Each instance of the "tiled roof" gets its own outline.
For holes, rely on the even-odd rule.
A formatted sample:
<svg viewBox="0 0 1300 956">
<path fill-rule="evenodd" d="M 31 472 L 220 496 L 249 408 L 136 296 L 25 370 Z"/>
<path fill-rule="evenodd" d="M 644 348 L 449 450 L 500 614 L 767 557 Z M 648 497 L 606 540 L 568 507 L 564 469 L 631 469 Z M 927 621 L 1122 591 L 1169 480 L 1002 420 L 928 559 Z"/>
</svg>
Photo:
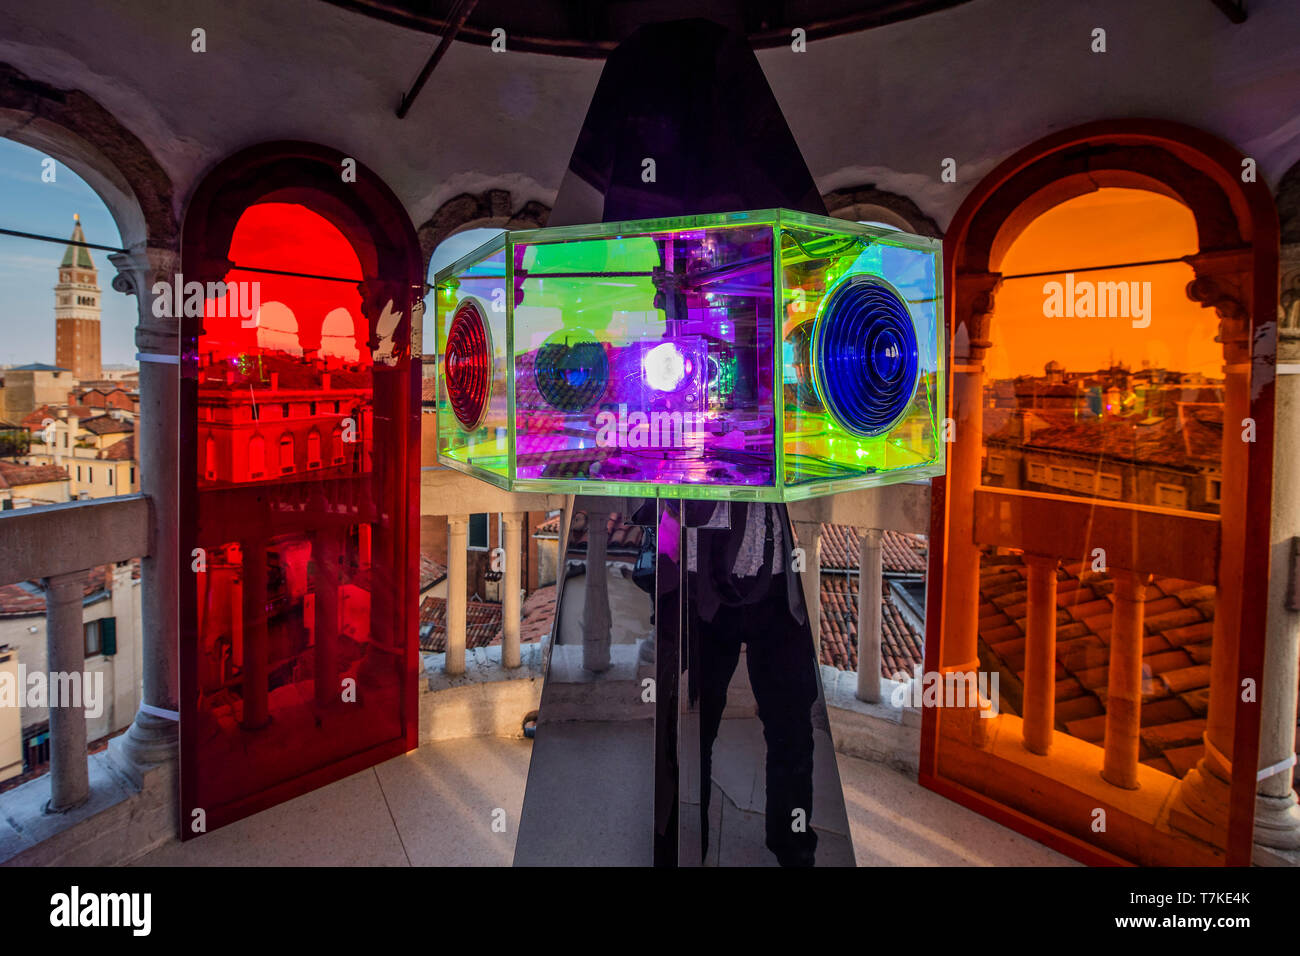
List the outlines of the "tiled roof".
<svg viewBox="0 0 1300 956">
<path fill-rule="evenodd" d="M 103 451 L 100 457 L 105 460 L 120 461 L 135 461 L 135 436 L 132 434 L 123 439 L 116 442 Z"/>
<path fill-rule="evenodd" d="M 641 526 L 619 521 L 619 515 L 612 513 L 607 522 L 608 534 L 607 552 L 628 553 L 634 554 L 639 553 L 644 530 Z M 586 535 L 587 517 L 585 512 L 575 511 L 573 515 L 568 553 L 586 552 Z M 539 525 L 534 534 L 540 537 L 558 537 L 562 515 L 556 515 Z"/>
<path fill-rule="evenodd" d="M 1141 762 L 1181 777 L 1199 759 L 1208 701 L 1216 588 L 1211 585 L 1157 576 L 1147 591 L 1144 613 Z M 1107 575 L 1084 570 L 1082 563 L 1063 566 L 1057 574 L 1056 726 L 1070 735 L 1101 745 L 1104 735 L 1114 584 Z M 979 641 L 1022 683 L 1024 678 L 1027 569 L 1017 557 L 985 557 L 980 572 Z"/>
<path fill-rule="evenodd" d="M 821 608 L 820 625 L 821 663 L 843 670 L 856 670 L 858 666 L 857 628 L 859 595 L 859 574 L 826 574 L 821 577 Z M 924 664 L 923 633 L 912 626 L 897 607 L 889 583 L 883 581 L 882 600 L 881 667 L 882 677 L 892 677 L 900 671 L 911 675 L 915 667 Z"/>
<path fill-rule="evenodd" d="M 466 603 L 466 648 L 489 646 L 500 632 L 502 612 L 502 605 L 471 600 Z M 420 607 L 420 650 L 431 652 L 446 652 L 446 598 L 426 597 Z"/>
<path fill-rule="evenodd" d="M 1138 422 L 1131 418 L 1107 418 L 1092 419 L 1069 425 L 1045 428 L 1034 432 L 1024 446 L 1028 450 L 1061 451 L 1080 455 L 1140 463 L 1186 467 L 1191 464 L 1188 444 L 1178 418 L 1172 417 Z M 1199 458 L 1214 462 L 1219 460 L 1221 452 L 1218 445 L 1210 445 L 1203 436 L 1214 427 L 1205 421 L 1194 417 L 1195 443 Z"/>
<path fill-rule="evenodd" d="M 9 488 L 65 480 L 69 477 L 66 468 L 54 465 L 20 465 L 0 460 L 0 488 Z"/>
<path fill-rule="evenodd" d="M 0 618 L 36 615 L 43 615 L 46 609 L 44 589 L 37 580 L 0 586 Z M 113 566 L 106 565 L 89 570 L 83 584 L 83 594 L 87 599 L 111 590 Z M 134 581 L 140 578 L 140 559 L 132 559 L 132 577 Z"/>
<path fill-rule="evenodd" d="M 419 589 L 421 593 L 447 577 L 447 567 L 428 555 L 422 553 L 420 557 L 420 574 Z"/>
<path fill-rule="evenodd" d="M 923 536 L 885 530 L 882 534 L 882 567 L 886 573 L 924 573 L 926 569 L 926 541 Z M 860 552 L 860 537 L 855 527 L 822 523 L 821 528 L 821 548 L 820 567 L 824 569 L 857 570 L 859 566 Z"/>
<path fill-rule="evenodd" d="M 100 435 L 120 433 L 129 433 L 134 431 L 134 426 L 132 422 L 116 419 L 109 415 L 101 414 L 79 422 L 79 427 L 96 435 Z"/>
<path fill-rule="evenodd" d="M 23 427 L 33 431 L 41 429 L 45 420 L 50 419 L 57 421 L 70 416 L 75 416 L 81 419 L 88 419 L 101 414 L 100 410 L 82 405 L 68 405 L 52 406 L 44 403 L 25 416 L 21 422 Z"/>
</svg>

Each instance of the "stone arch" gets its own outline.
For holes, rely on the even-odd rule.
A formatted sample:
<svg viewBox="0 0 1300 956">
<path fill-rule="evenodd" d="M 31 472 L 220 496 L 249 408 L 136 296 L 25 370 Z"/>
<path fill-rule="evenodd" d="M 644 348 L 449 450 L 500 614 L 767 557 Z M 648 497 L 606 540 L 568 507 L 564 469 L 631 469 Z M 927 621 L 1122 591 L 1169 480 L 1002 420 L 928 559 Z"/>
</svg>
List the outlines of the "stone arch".
<svg viewBox="0 0 1300 956">
<path fill-rule="evenodd" d="M 1276 196 L 1276 204 L 1279 216 L 1282 247 L 1280 313 L 1281 333 L 1293 342 L 1300 334 L 1300 160 L 1288 169 L 1280 181 Z"/>
<path fill-rule="evenodd" d="M 538 201 L 528 201 L 516 209 L 511 193 L 504 189 L 490 189 L 478 194 L 463 193 L 442 204 L 430 219 L 417 230 L 425 275 L 434 251 L 443 241 L 456 232 L 474 228 L 531 229 L 545 226 L 552 208 Z"/>
<path fill-rule="evenodd" d="M 914 201 L 904 195 L 879 189 L 873 183 L 861 186 L 837 190 L 824 194 L 823 199 L 830 216 L 856 221 L 880 221 L 918 235 L 941 238 L 943 234 L 934 219 L 924 213 Z"/>
<path fill-rule="evenodd" d="M 1245 583 L 1269 580 L 1279 220 L 1266 186 L 1241 182 L 1242 153 L 1202 131 L 1165 120 L 1116 120 L 1091 123 L 1046 137 L 1014 154 L 981 180 L 956 212 L 944 238 L 945 317 L 950 359 L 948 416 L 954 427 L 945 476 L 934 480 L 931 549 L 927 670 L 965 670 L 977 658 L 980 549 L 990 543 L 1024 552 L 1028 573 L 1047 580 L 1062 557 L 1055 543 L 1077 525 L 1089 541 L 1106 520 L 1137 516 L 1142 506 L 1089 501 L 1087 520 L 1068 518 L 1067 504 L 1053 500 L 1038 510 L 1020 493 L 982 488 L 984 356 L 993 343 L 991 315 L 1004 252 L 1029 223 L 1057 204 L 1104 187 L 1140 188 L 1170 196 L 1191 210 L 1197 228 L 1197 251 L 1183 259 L 1195 272 L 1187 296 L 1218 314 L 1224 359 L 1224 435 L 1233 437 L 1249 419 L 1252 439 L 1222 444 L 1222 502 L 1210 545 L 1195 550 L 1214 559 L 1197 579 L 1217 582 L 1214 634 L 1215 658 L 1205 730 L 1206 755 L 1171 791 L 1173 827 L 1222 842 L 1220 861 L 1238 865 L 1248 862 L 1259 742 L 1257 713 L 1243 711 L 1236 689 L 1240 676 L 1262 683 L 1266 602 L 1246 599 Z M 993 816 L 1015 817 L 1019 829 L 1086 860 L 1141 858 L 1143 862 L 1202 859 L 1194 842 L 1168 840 L 1145 828 L 1143 846 L 1091 839 L 1064 808 L 1080 800 L 1130 813 L 1127 784 L 1102 775 L 1114 790 L 1088 792 L 1066 764 L 1047 761 L 1034 771 L 1036 784 L 1017 779 L 1018 792 L 978 784 L 969 804 Z M 972 785 L 964 771 L 940 771 L 973 754 L 987 753 L 982 722 L 955 711 L 924 714 L 921 781 L 938 790 Z M 1121 583 L 1144 574 L 1172 574 L 1183 554 L 1137 553 L 1137 533 L 1120 530 L 1110 537 L 1119 549 L 1134 548 L 1125 559 L 1108 561 Z M 1116 729 L 1112 751 L 1108 716 L 1106 767 L 1123 765 L 1125 730 Z M 1047 801 L 1017 796 L 1040 783 L 1055 796 Z M 1007 540 L 985 520 L 994 507 Z M 1010 768 L 993 757 L 984 777 Z M 1052 541 L 1035 536 L 1035 530 L 1051 527 Z M 1051 694 L 1050 682 L 1039 682 L 1037 695 Z M 1027 721 L 1025 746 L 1032 750 Z"/>
<path fill-rule="evenodd" d="M 0 64 L 0 135 L 41 151 L 70 167 L 90 185 L 106 203 L 121 233 L 124 248 L 141 249 L 147 246 L 175 251 L 180 247 L 173 183 L 145 144 L 93 98 L 80 91 L 60 89 L 32 79 L 8 64 Z"/>
<path fill-rule="evenodd" d="M 1276 195 L 1276 202 L 1280 223 L 1280 240 L 1283 245 L 1300 244 L 1300 161 L 1296 161 L 1284 174 L 1279 183 Z"/>
</svg>

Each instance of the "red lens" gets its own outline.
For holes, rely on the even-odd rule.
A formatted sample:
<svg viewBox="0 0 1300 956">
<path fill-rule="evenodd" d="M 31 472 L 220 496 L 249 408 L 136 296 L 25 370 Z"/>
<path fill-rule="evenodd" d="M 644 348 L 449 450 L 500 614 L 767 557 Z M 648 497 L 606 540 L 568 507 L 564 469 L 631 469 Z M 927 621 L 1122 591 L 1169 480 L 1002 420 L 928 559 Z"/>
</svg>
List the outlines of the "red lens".
<svg viewBox="0 0 1300 956">
<path fill-rule="evenodd" d="M 478 428 L 486 414 L 491 384 L 492 360 L 489 334 L 481 311 L 474 302 L 467 300 L 458 307 L 449 330 L 444 356 L 444 370 L 448 399 L 459 424 L 468 431 Z"/>
</svg>

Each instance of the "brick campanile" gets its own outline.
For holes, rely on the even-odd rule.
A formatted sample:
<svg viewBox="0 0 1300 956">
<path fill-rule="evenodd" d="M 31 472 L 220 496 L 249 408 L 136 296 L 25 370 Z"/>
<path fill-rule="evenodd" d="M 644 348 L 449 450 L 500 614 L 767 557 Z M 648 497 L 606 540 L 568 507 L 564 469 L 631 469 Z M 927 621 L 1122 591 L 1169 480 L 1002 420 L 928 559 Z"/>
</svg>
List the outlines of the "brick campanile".
<svg viewBox="0 0 1300 956">
<path fill-rule="evenodd" d="M 92 381 L 102 378 L 100 324 L 100 289 L 97 282 L 97 271 L 87 247 L 73 244 L 86 242 L 78 216 L 74 216 L 74 229 L 59 268 L 59 280 L 55 288 L 56 350 L 56 365 L 70 370 L 79 381 Z"/>
</svg>

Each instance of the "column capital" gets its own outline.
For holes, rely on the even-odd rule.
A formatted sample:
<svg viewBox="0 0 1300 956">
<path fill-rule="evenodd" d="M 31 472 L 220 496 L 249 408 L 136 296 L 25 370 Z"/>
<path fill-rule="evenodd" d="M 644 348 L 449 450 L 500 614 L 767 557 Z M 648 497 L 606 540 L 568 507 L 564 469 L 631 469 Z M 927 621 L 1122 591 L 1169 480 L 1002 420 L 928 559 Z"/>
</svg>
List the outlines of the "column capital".
<svg viewBox="0 0 1300 956">
<path fill-rule="evenodd" d="M 467 534 L 469 515 L 447 515 L 447 521 L 450 534 Z"/>
<path fill-rule="evenodd" d="M 1253 256 L 1249 247 L 1193 254 L 1182 258 L 1193 268 L 1195 276 L 1186 286 L 1186 293 L 1191 300 L 1206 308 L 1213 308 L 1220 320 L 1220 330 L 1217 339 L 1224 344 L 1225 358 L 1229 363 L 1249 360 L 1250 346 L 1248 333 L 1252 304 Z"/>
<path fill-rule="evenodd" d="M 1282 245 L 1280 268 L 1279 330 L 1278 335 L 1278 363 L 1300 363 L 1300 242 Z"/>
<path fill-rule="evenodd" d="M 136 343 L 141 352 L 157 354 L 177 355 L 179 350 L 179 319 L 171 315 L 173 309 L 169 304 L 167 309 L 155 309 L 155 286 L 165 282 L 169 290 L 180 272 L 180 254 L 166 247 L 136 247 L 126 252 L 109 254 L 108 258 L 117 271 L 111 282 L 112 288 L 116 291 L 137 297 L 139 318 L 136 330 Z"/>
</svg>

